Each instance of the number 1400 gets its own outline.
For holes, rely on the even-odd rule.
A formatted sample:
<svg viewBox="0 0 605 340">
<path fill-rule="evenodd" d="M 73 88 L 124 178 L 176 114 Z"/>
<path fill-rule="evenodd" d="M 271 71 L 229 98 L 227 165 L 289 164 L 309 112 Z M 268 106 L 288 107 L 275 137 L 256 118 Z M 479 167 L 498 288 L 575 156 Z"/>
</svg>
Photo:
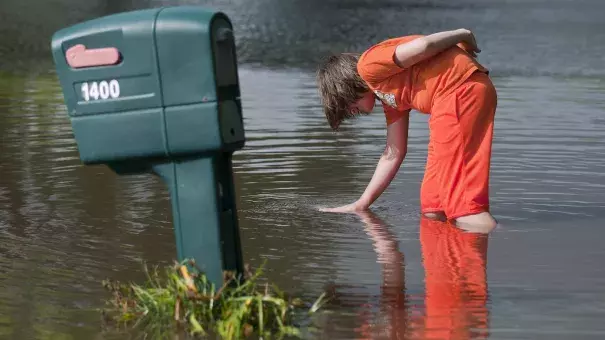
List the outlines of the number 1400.
<svg viewBox="0 0 605 340">
<path fill-rule="evenodd" d="M 118 81 L 114 79 L 108 82 L 107 81 L 84 83 L 81 86 L 82 95 L 85 101 L 104 99 L 108 99 L 110 98 L 114 99 L 120 97 L 120 85 Z"/>
</svg>

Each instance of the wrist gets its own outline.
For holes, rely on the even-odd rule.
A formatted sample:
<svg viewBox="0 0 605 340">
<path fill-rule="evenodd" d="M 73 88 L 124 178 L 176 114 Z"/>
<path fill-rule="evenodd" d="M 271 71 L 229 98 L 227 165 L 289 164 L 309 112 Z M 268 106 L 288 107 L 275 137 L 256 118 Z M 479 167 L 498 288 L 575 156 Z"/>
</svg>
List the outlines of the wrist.
<svg viewBox="0 0 605 340">
<path fill-rule="evenodd" d="M 363 198 L 361 198 L 355 202 L 354 205 L 357 211 L 358 210 L 366 210 L 369 208 L 370 204 L 370 202 L 369 202 Z"/>
</svg>

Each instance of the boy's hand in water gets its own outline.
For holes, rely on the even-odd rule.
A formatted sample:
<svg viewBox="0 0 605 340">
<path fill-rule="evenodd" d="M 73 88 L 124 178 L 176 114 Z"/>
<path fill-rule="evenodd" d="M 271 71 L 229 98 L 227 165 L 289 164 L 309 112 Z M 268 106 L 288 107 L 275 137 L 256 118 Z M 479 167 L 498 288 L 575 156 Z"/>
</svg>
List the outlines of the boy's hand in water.
<svg viewBox="0 0 605 340">
<path fill-rule="evenodd" d="M 333 208 L 320 208 L 319 210 L 323 212 L 342 213 L 354 213 L 358 212 L 365 211 L 369 208 L 368 207 L 358 202 L 355 202 L 350 204 L 339 207 Z"/>
</svg>

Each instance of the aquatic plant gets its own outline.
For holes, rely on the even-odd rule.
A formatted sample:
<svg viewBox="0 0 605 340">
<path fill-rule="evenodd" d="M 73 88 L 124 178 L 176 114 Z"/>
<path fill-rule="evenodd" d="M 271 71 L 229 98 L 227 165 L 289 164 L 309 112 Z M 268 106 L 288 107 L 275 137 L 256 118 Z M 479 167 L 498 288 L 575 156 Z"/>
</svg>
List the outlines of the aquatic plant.
<svg viewBox="0 0 605 340">
<path fill-rule="evenodd" d="M 260 284 L 264 264 L 253 273 L 247 266 L 243 276 L 238 278 L 231 272 L 224 272 L 223 286 L 217 289 L 190 259 L 168 267 L 161 272 L 156 267 L 151 271 L 144 265 L 147 281 L 143 286 L 132 283 L 125 284 L 118 281 L 104 280 L 103 285 L 113 295 L 107 302 L 107 307 L 101 311 L 106 319 L 120 325 L 143 331 L 146 336 L 165 338 L 172 332 L 185 332 L 193 336 L 219 336 L 223 339 L 237 339 L 252 336 L 263 338 L 291 336 L 300 337 L 301 332 L 295 321 L 307 318 L 319 310 L 326 301 L 324 292 L 312 305 L 303 303 L 300 299 L 291 297 L 277 287 L 266 282 Z"/>
</svg>

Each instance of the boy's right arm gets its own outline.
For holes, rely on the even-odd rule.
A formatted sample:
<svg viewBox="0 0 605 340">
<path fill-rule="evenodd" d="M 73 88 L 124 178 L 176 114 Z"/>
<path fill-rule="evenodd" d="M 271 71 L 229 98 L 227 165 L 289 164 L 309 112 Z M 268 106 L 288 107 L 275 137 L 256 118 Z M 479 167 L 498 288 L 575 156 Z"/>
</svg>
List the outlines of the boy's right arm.
<svg viewBox="0 0 605 340">
<path fill-rule="evenodd" d="M 375 45 L 363 53 L 358 64 L 358 71 L 361 77 L 369 84 L 377 87 L 394 75 L 415 64 L 432 57 L 441 52 L 457 45 L 465 50 L 474 57 L 476 53 L 480 52 L 472 32 L 466 29 L 458 29 L 458 30 L 439 32 L 425 36 L 419 35 L 414 35 L 390 40 L 380 44 Z"/>
</svg>

